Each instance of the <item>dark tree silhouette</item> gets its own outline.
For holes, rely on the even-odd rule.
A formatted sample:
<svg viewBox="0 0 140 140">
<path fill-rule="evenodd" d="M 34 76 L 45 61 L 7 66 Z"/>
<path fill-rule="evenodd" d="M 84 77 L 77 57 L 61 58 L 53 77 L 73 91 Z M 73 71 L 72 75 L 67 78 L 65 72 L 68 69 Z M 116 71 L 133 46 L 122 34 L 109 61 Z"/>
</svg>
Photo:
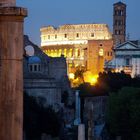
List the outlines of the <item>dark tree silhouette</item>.
<svg viewBox="0 0 140 140">
<path fill-rule="evenodd" d="M 27 140 L 40 140 L 41 134 L 44 133 L 48 134 L 55 137 L 59 135 L 59 131 L 60 125 L 59 119 L 57 113 L 56 114 L 52 108 L 53 107 L 44 107 L 39 98 L 39 102 L 38 103 L 37 97 L 30 96 L 26 93 L 24 93 L 24 131 L 26 134 L 26 136 Z"/>
<path fill-rule="evenodd" d="M 126 87 L 124 88 L 122 88 L 117 94 L 115 93 L 110 94 L 109 99 L 109 103 L 107 116 L 107 120 L 109 127 L 109 133 L 113 136 L 121 136 L 122 138 L 122 140 L 139 140 L 140 138 L 140 100 L 140 88 Z"/>
</svg>

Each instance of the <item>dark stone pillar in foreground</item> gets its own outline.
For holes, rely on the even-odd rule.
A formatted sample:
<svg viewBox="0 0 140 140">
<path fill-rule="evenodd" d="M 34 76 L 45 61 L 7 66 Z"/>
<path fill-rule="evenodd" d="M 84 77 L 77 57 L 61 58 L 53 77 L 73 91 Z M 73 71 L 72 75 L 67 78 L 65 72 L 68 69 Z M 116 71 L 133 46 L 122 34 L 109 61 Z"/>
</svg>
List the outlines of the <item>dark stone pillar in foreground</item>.
<svg viewBox="0 0 140 140">
<path fill-rule="evenodd" d="M 15 5 L 15 0 L 0 0 L 0 140 L 22 140 L 23 118 L 23 66 L 22 68 L 23 62 L 23 26 L 24 18 L 27 14 L 27 10 L 23 8 L 17 7 Z"/>
</svg>

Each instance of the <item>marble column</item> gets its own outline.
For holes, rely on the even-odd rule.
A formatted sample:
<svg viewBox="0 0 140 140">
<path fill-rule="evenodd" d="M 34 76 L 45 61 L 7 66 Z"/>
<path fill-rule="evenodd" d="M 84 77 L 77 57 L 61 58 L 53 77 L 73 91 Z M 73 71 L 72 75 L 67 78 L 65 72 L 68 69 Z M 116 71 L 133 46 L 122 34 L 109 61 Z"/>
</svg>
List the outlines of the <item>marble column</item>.
<svg viewBox="0 0 140 140">
<path fill-rule="evenodd" d="M 22 140 L 23 138 L 23 26 L 24 18 L 27 14 L 27 10 L 23 8 L 19 7 L 16 7 L 16 3 L 15 0 L 0 0 L 0 140 Z"/>
<path fill-rule="evenodd" d="M 80 124 L 78 127 L 78 140 L 85 140 L 85 125 L 84 124 Z"/>
<path fill-rule="evenodd" d="M 76 103 L 75 108 L 75 116 L 74 125 L 79 125 L 81 122 L 81 104 L 79 95 L 79 91 L 77 90 L 75 94 L 75 99 Z"/>
</svg>

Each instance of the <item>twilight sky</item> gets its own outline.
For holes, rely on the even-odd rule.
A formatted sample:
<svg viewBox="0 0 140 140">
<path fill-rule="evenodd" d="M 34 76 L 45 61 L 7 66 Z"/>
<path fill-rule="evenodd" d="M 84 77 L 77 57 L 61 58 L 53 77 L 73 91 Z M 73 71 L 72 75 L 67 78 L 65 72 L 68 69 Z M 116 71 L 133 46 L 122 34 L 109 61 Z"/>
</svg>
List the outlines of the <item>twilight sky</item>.
<svg viewBox="0 0 140 140">
<path fill-rule="evenodd" d="M 68 24 L 92 23 L 104 23 L 108 24 L 111 31 L 112 31 L 112 22 L 113 16 L 112 18 L 113 12 L 113 4 L 119 1 L 115 0 L 63 0 L 17 0 L 17 6 L 19 6 L 24 7 L 28 9 L 28 16 L 25 20 L 24 31 L 25 34 L 29 35 L 31 41 L 39 45 L 40 47 L 40 28 L 44 26 L 52 25 L 58 27 L 59 25 Z M 130 38 L 131 39 L 140 39 L 140 0 L 123 0 L 121 1 L 127 4 L 127 35 L 129 32 Z"/>
</svg>

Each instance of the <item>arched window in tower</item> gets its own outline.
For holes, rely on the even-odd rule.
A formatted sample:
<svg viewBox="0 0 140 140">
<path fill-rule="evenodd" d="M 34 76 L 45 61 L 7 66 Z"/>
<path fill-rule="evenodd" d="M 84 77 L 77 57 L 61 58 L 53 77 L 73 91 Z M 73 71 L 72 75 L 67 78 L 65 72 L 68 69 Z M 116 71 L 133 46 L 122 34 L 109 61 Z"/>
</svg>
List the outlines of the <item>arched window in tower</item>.
<svg viewBox="0 0 140 140">
<path fill-rule="evenodd" d="M 123 21 L 121 19 L 120 21 L 120 25 L 123 25 Z"/>
<path fill-rule="evenodd" d="M 116 9 L 114 13 L 115 13 L 116 16 L 118 13 L 118 11 Z"/>
<path fill-rule="evenodd" d="M 121 16 L 123 16 L 123 10 L 121 10 L 120 13 Z"/>
<path fill-rule="evenodd" d="M 115 20 L 115 25 L 119 24 L 118 23 L 118 20 Z"/>
<path fill-rule="evenodd" d="M 121 16 L 121 10 L 119 10 L 118 13 L 119 16 Z"/>
</svg>

